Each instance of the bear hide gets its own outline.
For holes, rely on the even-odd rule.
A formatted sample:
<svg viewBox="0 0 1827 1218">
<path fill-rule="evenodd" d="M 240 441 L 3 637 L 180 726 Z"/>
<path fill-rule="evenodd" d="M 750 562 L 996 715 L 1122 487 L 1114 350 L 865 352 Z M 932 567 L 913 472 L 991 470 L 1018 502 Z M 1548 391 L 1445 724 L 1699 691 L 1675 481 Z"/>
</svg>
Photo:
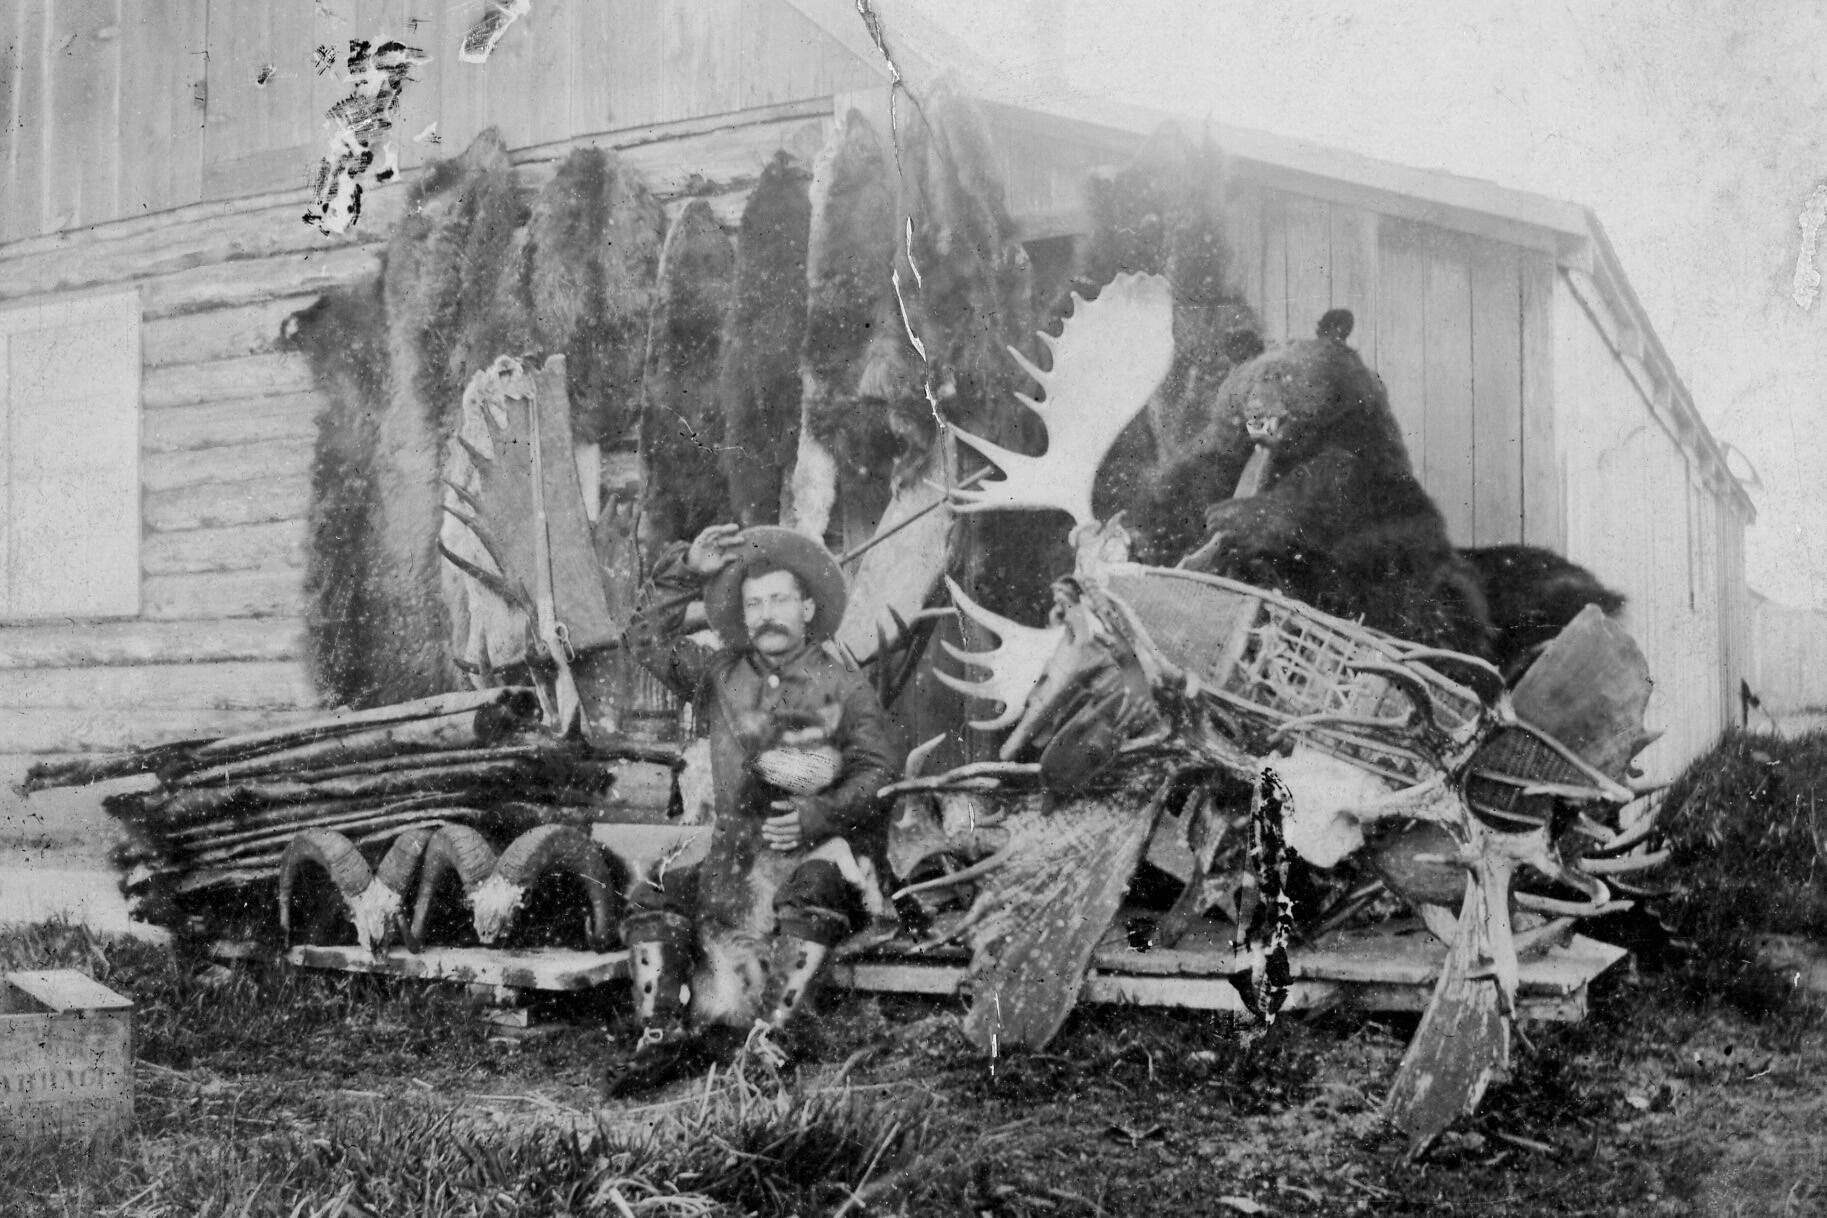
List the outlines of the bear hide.
<svg viewBox="0 0 1827 1218">
<path fill-rule="evenodd" d="M 1183 565 L 1285 593 L 1328 612 L 1417 643 L 1493 658 L 1492 631 L 1477 569 L 1450 545 L 1442 515 L 1416 479 L 1381 381 L 1346 343 L 1353 322 L 1348 310 L 1333 310 L 1321 318 L 1317 337 L 1278 344 L 1237 367 L 1221 386 L 1209 440 L 1169 469 L 1150 514 L 1151 522 L 1202 513 L 1208 541 Z M 1269 470 L 1259 492 L 1246 499 L 1227 499 L 1256 443 L 1271 450 Z"/>
</svg>

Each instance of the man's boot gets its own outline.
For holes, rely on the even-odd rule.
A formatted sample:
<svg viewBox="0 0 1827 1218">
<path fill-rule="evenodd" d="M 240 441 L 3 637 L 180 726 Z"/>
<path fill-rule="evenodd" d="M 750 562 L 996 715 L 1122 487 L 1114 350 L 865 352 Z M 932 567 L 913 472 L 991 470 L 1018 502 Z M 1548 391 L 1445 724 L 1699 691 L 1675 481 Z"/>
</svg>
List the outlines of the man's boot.
<svg viewBox="0 0 1827 1218">
<path fill-rule="evenodd" d="M 744 1052 L 767 1063 L 773 1069 L 778 1071 L 804 1055 L 805 1022 L 800 1013 L 816 983 L 831 949 L 826 943 L 782 932 L 776 939 L 772 951 L 768 986 L 764 996 L 763 1011 L 746 1038 Z"/>
<path fill-rule="evenodd" d="M 609 1070 L 603 1089 L 609 1098 L 623 1097 L 654 1089 L 695 1068 L 702 1046 L 686 1025 L 686 991 L 691 960 L 692 928 L 690 920 L 676 913 L 655 911 L 631 915 L 626 924 L 631 979 L 636 1015 L 643 1029 L 630 1057 Z"/>
</svg>

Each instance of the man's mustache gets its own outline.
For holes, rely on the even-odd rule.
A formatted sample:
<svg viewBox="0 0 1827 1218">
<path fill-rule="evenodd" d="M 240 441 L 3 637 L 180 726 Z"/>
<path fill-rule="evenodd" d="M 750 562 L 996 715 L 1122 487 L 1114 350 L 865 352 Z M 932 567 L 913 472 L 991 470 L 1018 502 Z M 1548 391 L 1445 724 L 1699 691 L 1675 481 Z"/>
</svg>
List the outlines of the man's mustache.
<svg viewBox="0 0 1827 1218">
<path fill-rule="evenodd" d="M 759 638 L 766 633 L 777 633 L 790 638 L 792 633 L 783 625 L 776 623 L 766 623 L 757 627 L 749 633 L 751 638 Z"/>
</svg>

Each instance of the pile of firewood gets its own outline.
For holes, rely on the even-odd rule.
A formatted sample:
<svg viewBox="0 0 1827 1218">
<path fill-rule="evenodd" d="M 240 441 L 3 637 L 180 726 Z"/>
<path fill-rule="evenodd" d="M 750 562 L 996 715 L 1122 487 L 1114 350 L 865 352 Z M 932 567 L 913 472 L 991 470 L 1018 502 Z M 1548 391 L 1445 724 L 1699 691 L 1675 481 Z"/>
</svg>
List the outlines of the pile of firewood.
<svg viewBox="0 0 1827 1218">
<path fill-rule="evenodd" d="M 615 784 L 620 761 L 660 763 L 677 770 L 682 763 L 676 747 L 632 741 L 606 746 L 559 738 L 543 727 L 537 697 L 531 688 L 510 687 L 440 696 L 239 736 L 180 742 L 33 766 L 22 790 L 79 785 L 149 773 L 158 780 L 148 788 L 109 795 L 103 807 L 128 828 L 128 841 L 118 856 L 128 897 L 138 903 L 273 880 L 288 842 L 303 830 L 332 829 L 377 855 L 397 836 L 416 828 L 458 823 L 515 834 L 544 823 L 587 823 Z"/>
</svg>

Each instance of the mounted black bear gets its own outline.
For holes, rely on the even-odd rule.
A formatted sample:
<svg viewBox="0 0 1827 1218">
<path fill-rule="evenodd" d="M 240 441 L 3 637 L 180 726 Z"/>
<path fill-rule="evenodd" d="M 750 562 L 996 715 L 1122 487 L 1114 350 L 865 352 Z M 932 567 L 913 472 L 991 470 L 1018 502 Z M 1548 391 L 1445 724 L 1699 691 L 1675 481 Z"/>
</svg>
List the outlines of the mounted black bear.
<svg viewBox="0 0 1827 1218">
<path fill-rule="evenodd" d="M 1416 478 L 1381 380 L 1346 343 L 1355 321 L 1349 310 L 1335 309 L 1321 317 L 1316 337 L 1265 348 L 1255 333 L 1237 332 L 1228 339 L 1229 355 L 1240 364 L 1221 386 L 1208 427 L 1161 481 L 1137 520 L 1145 558 L 1166 563 L 1193 549 L 1182 565 L 1281 591 L 1323 609 L 1416 642 L 1458 650 L 1494 661 L 1511 677 L 1588 602 L 1616 614 L 1624 600 L 1578 566 L 1540 548 L 1512 545 L 1460 551 L 1451 546 L 1443 517 Z"/>
<path fill-rule="evenodd" d="M 1265 351 L 1254 334 L 1233 336 L 1232 356 L 1243 360 L 1221 386 L 1208 430 L 1193 450 L 1170 469 L 1140 522 L 1145 540 L 1157 553 L 1196 532 L 1207 539 L 1182 565 L 1284 592 L 1317 607 L 1416 642 L 1493 658 L 1492 631 L 1477 570 L 1451 546 L 1441 514 L 1416 479 L 1381 380 L 1345 342 L 1355 320 L 1348 310 L 1335 309 L 1320 319 L 1317 338 L 1285 342 Z M 1256 449 L 1267 451 L 1267 473 L 1249 498 L 1229 498 Z"/>
</svg>

